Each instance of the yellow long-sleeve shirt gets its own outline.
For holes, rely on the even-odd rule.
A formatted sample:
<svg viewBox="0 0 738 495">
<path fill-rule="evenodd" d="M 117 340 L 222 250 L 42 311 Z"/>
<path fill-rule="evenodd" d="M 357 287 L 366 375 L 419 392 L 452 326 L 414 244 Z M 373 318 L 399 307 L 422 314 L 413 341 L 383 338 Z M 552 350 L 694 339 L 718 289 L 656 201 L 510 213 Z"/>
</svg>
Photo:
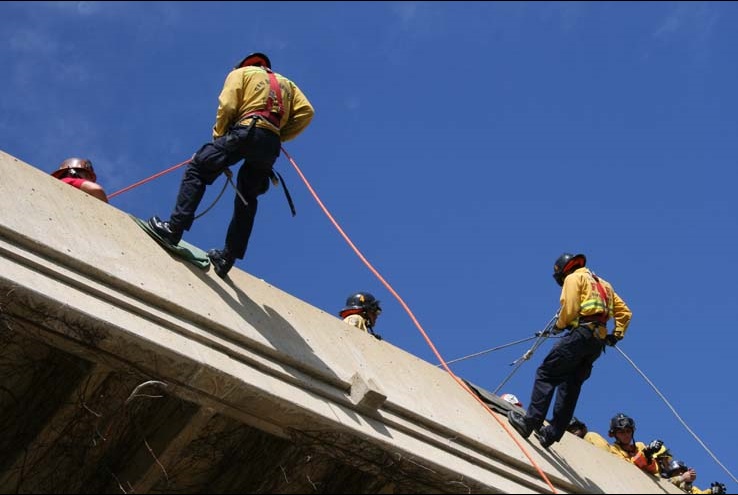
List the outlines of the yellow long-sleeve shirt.
<svg viewBox="0 0 738 495">
<path fill-rule="evenodd" d="M 679 475 L 669 478 L 670 482 L 681 489 L 687 493 L 694 494 L 711 494 L 713 490 L 709 489 L 701 489 L 693 485 L 692 483 L 683 481 L 681 475 Z"/>
<path fill-rule="evenodd" d="M 609 451 L 609 442 L 603 437 L 599 434 L 595 432 L 587 432 L 583 438 L 590 443 L 604 450 Z"/>
<path fill-rule="evenodd" d="M 631 320 L 632 313 L 625 303 L 612 288 L 611 284 L 600 277 L 597 277 L 607 297 L 607 301 L 603 301 L 596 284 L 593 274 L 586 268 L 579 268 L 567 276 L 564 281 L 560 298 L 561 307 L 556 326 L 560 328 L 577 325 L 580 317 L 592 315 L 599 313 L 606 313 L 610 317 L 614 318 L 615 322 L 614 335 L 623 337 Z M 600 338 L 604 338 L 607 332 L 606 326 L 601 326 L 597 329 Z"/>
<path fill-rule="evenodd" d="M 219 104 L 213 131 L 213 139 L 224 136 L 232 126 L 242 121 L 248 113 L 266 109 L 270 88 L 269 76 L 266 70 L 255 66 L 248 66 L 233 70 L 228 74 L 219 97 Z M 281 89 L 283 109 L 279 133 L 282 142 L 288 141 L 294 138 L 304 130 L 313 118 L 314 110 L 311 104 L 299 88 L 290 80 L 280 74 L 274 73 Z M 276 132 L 275 128 L 262 120 L 258 120 L 255 125 Z M 244 121 L 243 125 L 248 125 L 250 121 Z"/>
<path fill-rule="evenodd" d="M 363 331 L 369 333 L 369 329 L 368 328 L 366 319 L 359 314 L 353 314 L 344 318 L 344 322 L 354 326 Z"/>
<path fill-rule="evenodd" d="M 610 452 L 636 465 L 636 466 L 650 474 L 658 474 L 658 465 L 656 461 L 652 459 L 649 462 L 648 460 L 643 452 L 647 446 L 641 442 L 635 442 L 634 445 L 629 446 L 630 451 L 625 449 L 617 443 L 613 443 L 609 445 Z"/>
</svg>

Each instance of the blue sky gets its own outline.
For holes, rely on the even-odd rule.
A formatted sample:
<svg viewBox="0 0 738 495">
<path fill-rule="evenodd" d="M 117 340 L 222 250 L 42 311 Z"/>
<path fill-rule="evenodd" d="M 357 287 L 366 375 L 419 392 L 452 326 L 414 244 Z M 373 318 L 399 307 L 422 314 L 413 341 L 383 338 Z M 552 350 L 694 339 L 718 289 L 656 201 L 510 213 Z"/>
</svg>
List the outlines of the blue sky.
<svg viewBox="0 0 738 495">
<path fill-rule="evenodd" d="M 738 162 L 738 4 L 655 2 L 622 3 L 208 2 L 6 2 L 0 3 L 0 95 L 0 149 L 50 173 L 69 155 L 91 158 L 108 194 L 187 159 L 210 138 L 219 93 L 229 69 L 248 52 L 263 51 L 271 57 L 274 69 L 295 81 L 316 108 L 315 120 L 301 136 L 285 145 L 332 214 L 363 253 L 407 303 L 444 358 L 450 360 L 534 335 L 557 310 L 559 289 L 551 277 L 553 261 L 564 251 L 586 253 L 591 269 L 612 283 L 635 313 L 622 348 L 664 394 L 684 420 L 734 475 L 738 467 L 733 421 L 738 415 L 735 380 L 736 326 L 731 311 L 737 310 L 736 166 Z M 288 161 L 282 157 L 276 162 L 296 202 L 298 213 L 293 219 L 280 189 L 263 195 L 247 257 L 236 266 L 334 315 L 353 291 L 368 290 L 384 303 L 377 329 L 386 341 L 428 361 L 438 362 L 408 315 L 337 233 Z M 576 416 L 603 435 L 613 414 L 623 411 L 637 419 L 636 440 L 663 439 L 676 455 L 698 470 L 697 487 L 720 479 L 735 493 L 737 485 L 682 426 L 670 410 L 618 352 L 609 350 L 598 362 L 580 397 Z M 182 174 L 180 170 L 112 199 L 113 206 L 141 217 L 170 215 Z M 533 341 L 451 365 L 456 374 L 493 392 Z M 226 195 L 184 238 L 202 248 L 221 247 L 231 212 L 233 191 Z M 503 387 L 528 405 L 535 369 L 550 347 L 549 341 Z M 224 184 L 221 178 L 208 191 L 200 209 L 210 205 Z"/>
</svg>

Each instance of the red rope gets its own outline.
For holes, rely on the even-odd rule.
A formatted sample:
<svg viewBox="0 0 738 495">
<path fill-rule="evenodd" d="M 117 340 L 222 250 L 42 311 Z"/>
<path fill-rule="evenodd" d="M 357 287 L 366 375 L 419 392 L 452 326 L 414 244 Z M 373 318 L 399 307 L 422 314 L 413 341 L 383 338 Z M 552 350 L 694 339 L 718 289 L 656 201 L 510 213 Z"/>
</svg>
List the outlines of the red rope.
<svg viewBox="0 0 738 495">
<path fill-rule="evenodd" d="M 180 163 L 160 172 L 140 181 L 128 186 L 109 195 L 108 194 L 108 199 L 112 199 L 116 196 L 121 194 L 155 179 L 162 176 L 183 166 L 191 161 L 191 159 L 187 159 L 187 160 Z"/>
<path fill-rule="evenodd" d="M 356 254 L 370 270 L 399 302 L 421 333 L 427 343 L 444 368 L 456 382 L 483 406 L 509 435 L 535 468 L 549 487 L 553 493 L 557 493 L 556 489 L 522 444 L 517 439 L 510 430 L 474 392 L 458 377 L 452 372 L 423 328 L 409 307 L 402 298 L 366 258 L 355 245 L 330 213 L 318 196 L 296 163 L 283 146 L 282 151 L 296 170 L 318 204 L 334 226 Z"/>
</svg>

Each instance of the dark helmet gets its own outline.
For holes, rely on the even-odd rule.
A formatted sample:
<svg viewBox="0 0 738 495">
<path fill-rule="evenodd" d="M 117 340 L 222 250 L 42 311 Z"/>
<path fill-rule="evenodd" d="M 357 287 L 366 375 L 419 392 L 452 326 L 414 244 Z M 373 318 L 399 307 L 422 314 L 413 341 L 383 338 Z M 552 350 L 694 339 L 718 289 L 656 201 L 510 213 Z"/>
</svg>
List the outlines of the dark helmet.
<svg viewBox="0 0 738 495">
<path fill-rule="evenodd" d="M 359 292 L 347 297 L 346 306 L 341 311 L 341 313 L 352 310 L 361 310 L 365 312 L 381 312 L 380 302 L 371 294 L 367 292 Z"/>
<path fill-rule="evenodd" d="M 271 70 L 271 64 L 270 60 L 267 55 L 259 52 L 255 52 L 248 55 L 241 60 L 234 68 L 235 69 L 250 66 L 258 66 L 265 67 Z"/>
<path fill-rule="evenodd" d="M 563 282 L 567 275 L 574 271 L 576 269 L 586 266 L 586 258 L 584 254 L 580 254 L 574 255 L 570 253 L 563 253 L 556 261 L 554 265 L 554 271 L 553 276 L 559 286 L 563 286 Z"/>
<path fill-rule="evenodd" d="M 631 428 L 635 432 L 636 427 L 635 422 L 632 418 L 628 416 L 623 413 L 618 413 L 612 418 L 610 422 L 610 426 L 609 435 L 614 436 L 615 431 L 620 430 L 626 428 Z"/>
<path fill-rule="evenodd" d="M 687 465 L 681 460 L 671 460 L 668 465 L 664 473 L 667 477 L 671 477 L 684 472 L 689 469 Z"/>
<path fill-rule="evenodd" d="M 96 175 L 94 169 L 90 160 L 78 158 L 68 158 L 62 162 L 56 171 L 52 172 L 52 176 L 59 179 L 69 176 L 76 176 L 78 171 L 83 170 L 87 173 L 87 179 L 94 182 L 96 181 Z"/>
<path fill-rule="evenodd" d="M 567 428 L 568 430 L 579 429 L 586 429 L 586 424 L 579 420 L 575 417 L 572 417 Z"/>
</svg>

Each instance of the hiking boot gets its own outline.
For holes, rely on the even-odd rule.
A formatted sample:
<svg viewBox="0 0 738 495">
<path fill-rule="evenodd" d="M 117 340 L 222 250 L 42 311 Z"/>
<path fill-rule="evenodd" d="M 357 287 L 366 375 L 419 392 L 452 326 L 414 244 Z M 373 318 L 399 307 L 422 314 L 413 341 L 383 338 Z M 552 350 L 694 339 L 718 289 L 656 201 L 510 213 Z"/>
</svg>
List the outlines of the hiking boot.
<svg viewBox="0 0 738 495">
<path fill-rule="evenodd" d="M 162 239 L 173 246 L 178 245 L 182 237 L 182 231 L 175 228 L 167 221 L 163 221 L 157 216 L 153 216 L 148 221 L 148 226 Z"/>
<path fill-rule="evenodd" d="M 532 432 L 532 428 L 528 424 L 526 420 L 526 416 L 517 411 L 509 411 L 507 415 L 509 422 L 518 433 L 524 438 L 528 438 Z"/>
<path fill-rule="evenodd" d="M 212 249 L 207 252 L 207 255 L 210 260 L 217 275 L 221 278 L 225 278 L 236 260 L 224 250 Z"/>
<path fill-rule="evenodd" d="M 548 449 L 555 441 L 553 431 L 551 426 L 546 426 L 535 432 L 535 435 L 544 449 Z"/>
</svg>

